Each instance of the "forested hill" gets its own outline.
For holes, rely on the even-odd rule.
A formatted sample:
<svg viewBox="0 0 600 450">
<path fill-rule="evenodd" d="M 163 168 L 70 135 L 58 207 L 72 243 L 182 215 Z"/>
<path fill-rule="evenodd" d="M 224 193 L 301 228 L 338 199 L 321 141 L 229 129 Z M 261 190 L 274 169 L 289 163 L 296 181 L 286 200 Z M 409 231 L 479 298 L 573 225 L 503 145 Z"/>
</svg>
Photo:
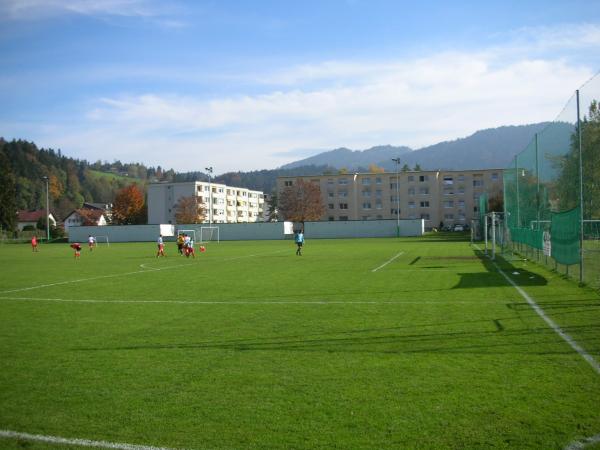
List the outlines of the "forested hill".
<svg viewBox="0 0 600 450">
<path fill-rule="evenodd" d="M 45 207 L 45 183 L 44 176 L 48 176 L 51 201 L 51 211 L 61 220 L 73 209 L 81 207 L 83 202 L 112 203 L 117 191 L 130 184 L 138 183 L 142 189 L 148 180 L 172 180 L 176 177 L 173 170 L 164 171 L 160 168 L 147 167 L 140 163 L 124 164 L 119 161 L 111 163 L 98 161 L 93 163 L 64 156 L 60 150 L 40 149 L 33 143 L 21 140 L 7 142 L 0 137 L 0 190 L 11 190 L 6 186 L 12 179 L 14 194 L 11 200 L 15 209 L 31 210 Z M 3 203 L 2 208 L 8 207 Z"/>
<path fill-rule="evenodd" d="M 5 195 L 0 195 L 1 207 L 16 210 L 31 210 L 45 208 L 46 188 L 44 177 L 48 176 L 52 212 L 60 221 L 74 209 L 81 207 L 83 202 L 98 203 L 113 203 L 117 192 L 130 184 L 135 183 L 143 190 L 148 182 L 167 181 L 182 182 L 187 181 L 205 181 L 209 178 L 202 172 L 175 173 L 172 169 L 164 170 L 160 167 L 147 167 L 140 163 L 124 163 L 117 161 L 111 163 L 99 161 L 93 163 L 64 156 L 60 150 L 38 148 L 34 143 L 21 140 L 7 141 L 0 137 L 0 189 Z M 334 169 L 326 166 L 303 166 L 292 169 L 283 169 L 225 173 L 214 178 L 214 182 L 271 193 L 275 188 L 277 177 L 285 175 L 307 175 L 320 174 Z"/>
</svg>

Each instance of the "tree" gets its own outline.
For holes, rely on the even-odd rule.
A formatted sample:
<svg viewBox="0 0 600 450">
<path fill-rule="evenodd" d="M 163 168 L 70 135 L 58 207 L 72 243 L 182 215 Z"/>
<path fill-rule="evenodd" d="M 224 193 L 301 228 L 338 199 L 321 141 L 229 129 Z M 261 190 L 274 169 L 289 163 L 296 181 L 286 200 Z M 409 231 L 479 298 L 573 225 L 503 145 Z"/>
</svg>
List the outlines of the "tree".
<svg viewBox="0 0 600 450">
<path fill-rule="evenodd" d="M 422 170 L 420 165 L 417 163 L 414 168 L 413 170 L 416 171 L 420 171 Z"/>
<path fill-rule="evenodd" d="M 180 197 L 175 207 L 175 219 L 178 224 L 194 224 L 203 223 L 205 216 L 205 210 L 198 202 L 198 198 L 195 196 L 190 196 L 186 197 Z"/>
<path fill-rule="evenodd" d="M 405 163 L 402 168 L 402 172 L 406 172 L 410 171 L 410 167 Z"/>
<path fill-rule="evenodd" d="M 370 164 L 368 168 L 369 173 L 384 173 L 385 171 L 385 169 L 376 165 L 377 164 Z"/>
<path fill-rule="evenodd" d="M 144 222 L 145 218 L 143 217 L 144 209 L 144 197 L 142 192 L 135 183 L 120 190 L 116 195 L 113 207 L 113 220 L 115 224 L 139 224 Z"/>
<path fill-rule="evenodd" d="M 275 191 L 271 196 L 269 202 L 268 211 L 269 221 L 272 222 L 277 222 L 279 219 L 279 211 L 278 202 L 279 202 L 277 193 Z"/>
<path fill-rule="evenodd" d="M 343 168 L 339 169 L 338 173 L 341 174 L 348 174 L 348 169 L 345 167 L 341 167 Z"/>
<path fill-rule="evenodd" d="M 296 183 L 283 189 L 279 197 L 279 212 L 285 220 L 304 223 L 306 221 L 315 221 L 319 220 L 325 211 L 325 207 L 322 202 L 320 186 L 315 183 L 306 182 L 299 178 Z"/>
<path fill-rule="evenodd" d="M 16 197 L 16 178 L 10 167 L 8 159 L 0 147 L 0 227 L 3 229 L 13 231 L 16 221 L 16 213 L 17 209 L 15 197 Z"/>
</svg>

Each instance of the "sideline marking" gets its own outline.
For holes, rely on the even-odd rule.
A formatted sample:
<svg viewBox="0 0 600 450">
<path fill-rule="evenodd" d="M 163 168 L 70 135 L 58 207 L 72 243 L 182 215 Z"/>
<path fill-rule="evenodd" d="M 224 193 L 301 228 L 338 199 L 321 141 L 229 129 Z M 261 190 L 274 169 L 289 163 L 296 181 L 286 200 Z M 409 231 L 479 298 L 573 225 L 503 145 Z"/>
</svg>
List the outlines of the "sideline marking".
<svg viewBox="0 0 600 450">
<path fill-rule="evenodd" d="M 600 375 L 600 364 L 582 347 L 569 335 L 560 328 L 552 319 L 547 316 L 542 308 L 519 286 L 493 261 L 491 261 L 498 271 L 519 293 L 539 316 L 564 340 L 582 357 L 589 363 L 596 372 Z M 476 245 L 474 245 L 480 252 L 482 250 Z"/>
<path fill-rule="evenodd" d="M 92 299 L 73 299 L 51 298 L 19 297 L 0 297 L 0 300 L 5 300 L 31 302 L 51 302 L 74 303 L 110 303 L 121 304 L 119 303 L 132 304 L 136 303 L 143 304 L 187 304 L 210 305 L 228 305 L 251 304 L 263 305 L 274 304 L 280 305 L 291 304 L 321 305 L 336 304 L 342 305 L 365 304 L 400 304 L 438 304 L 442 305 L 463 304 L 499 304 L 500 299 L 493 299 L 488 301 L 474 300 L 441 301 L 419 300 L 379 301 L 328 301 L 324 300 L 306 301 L 249 301 L 243 300 L 221 301 L 181 300 L 114 300 Z"/>
<path fill-rule="evenodd" d="M 111 449 L 128 450 L 177 450 L 172 448 L 141 445 L 122 443 L 118 443 L 103 441 L 97 441 L 85 439 L 71 438 L 66 438 L 55 436 L 32 434 L 7 430 L 0 430 L 0 438 L 6 438 L 21 439 L 29 441 L 50 442 L 48 443 L 56 444 L 75 445 L 89 447 L 95 447 Z"/>
<path fill-rule="evenodd" d="M 600 434 L 590 437 L 581 439 L 581 440 L 570 443 L 564 450 L 578 450 L 583 449 L 586 447 L 600 442 Z"/>
<path fill-rule="evenodd" d="M 381 268 L 385 267 L 386 265 L 390 263 L 394 260 L 400 256 L 404 254 L 404 252 L 402 251 L 397 254 L 383 264 L 376 268 L 371 271 L 374 272 L 375 272 Z"/>
</svg>

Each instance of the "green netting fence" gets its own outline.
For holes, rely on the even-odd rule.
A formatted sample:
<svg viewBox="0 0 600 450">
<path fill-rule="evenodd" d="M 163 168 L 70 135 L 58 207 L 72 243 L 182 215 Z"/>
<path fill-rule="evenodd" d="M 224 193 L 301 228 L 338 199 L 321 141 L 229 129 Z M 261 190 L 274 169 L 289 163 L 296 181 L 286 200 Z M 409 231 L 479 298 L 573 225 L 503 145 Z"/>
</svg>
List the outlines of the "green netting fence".
<svg viewBox="0 0 600 450">
<path fill-rule="evenodd" d="M 504 214 L 507 248 L 545 263 L 557 270 L 600 289 L 600 104 L 600 75 L 596 75 L 578 90 L 574 94 L 556 119 L 534 136 L 525 149 L 514 157 L 509 167 L 505 168 L 503 175 L 504 189 Z"/>
</svg>

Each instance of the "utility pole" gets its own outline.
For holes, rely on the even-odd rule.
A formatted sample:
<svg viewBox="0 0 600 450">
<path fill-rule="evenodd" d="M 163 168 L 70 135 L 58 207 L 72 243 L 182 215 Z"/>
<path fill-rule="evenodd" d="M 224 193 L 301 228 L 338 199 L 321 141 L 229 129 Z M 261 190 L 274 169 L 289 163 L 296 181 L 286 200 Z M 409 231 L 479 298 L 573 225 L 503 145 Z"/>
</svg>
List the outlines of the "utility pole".
<svg viewBox="0 0 600 450">
<path fill-rule="evenodd" d="M 49 215 L 50 215 L 49 206 L 49 179 L 46 175 L 42 178 L 45 180 L 46 184 L 46 222 L 47 238 L 47 242 L 51 241 L 50 240 Z"/>
<path fill-rule="evenodd" d="M 399 186 L 399 172 L 400 158 L 398 157 L 396 158 L 392 158 L 392 159 L 396 164 L 396 200 L 397 206 L 396 210 L 397 220 L 397 237 L 401 236 L 400 235 L 400 209 Z"/>
</svg>

